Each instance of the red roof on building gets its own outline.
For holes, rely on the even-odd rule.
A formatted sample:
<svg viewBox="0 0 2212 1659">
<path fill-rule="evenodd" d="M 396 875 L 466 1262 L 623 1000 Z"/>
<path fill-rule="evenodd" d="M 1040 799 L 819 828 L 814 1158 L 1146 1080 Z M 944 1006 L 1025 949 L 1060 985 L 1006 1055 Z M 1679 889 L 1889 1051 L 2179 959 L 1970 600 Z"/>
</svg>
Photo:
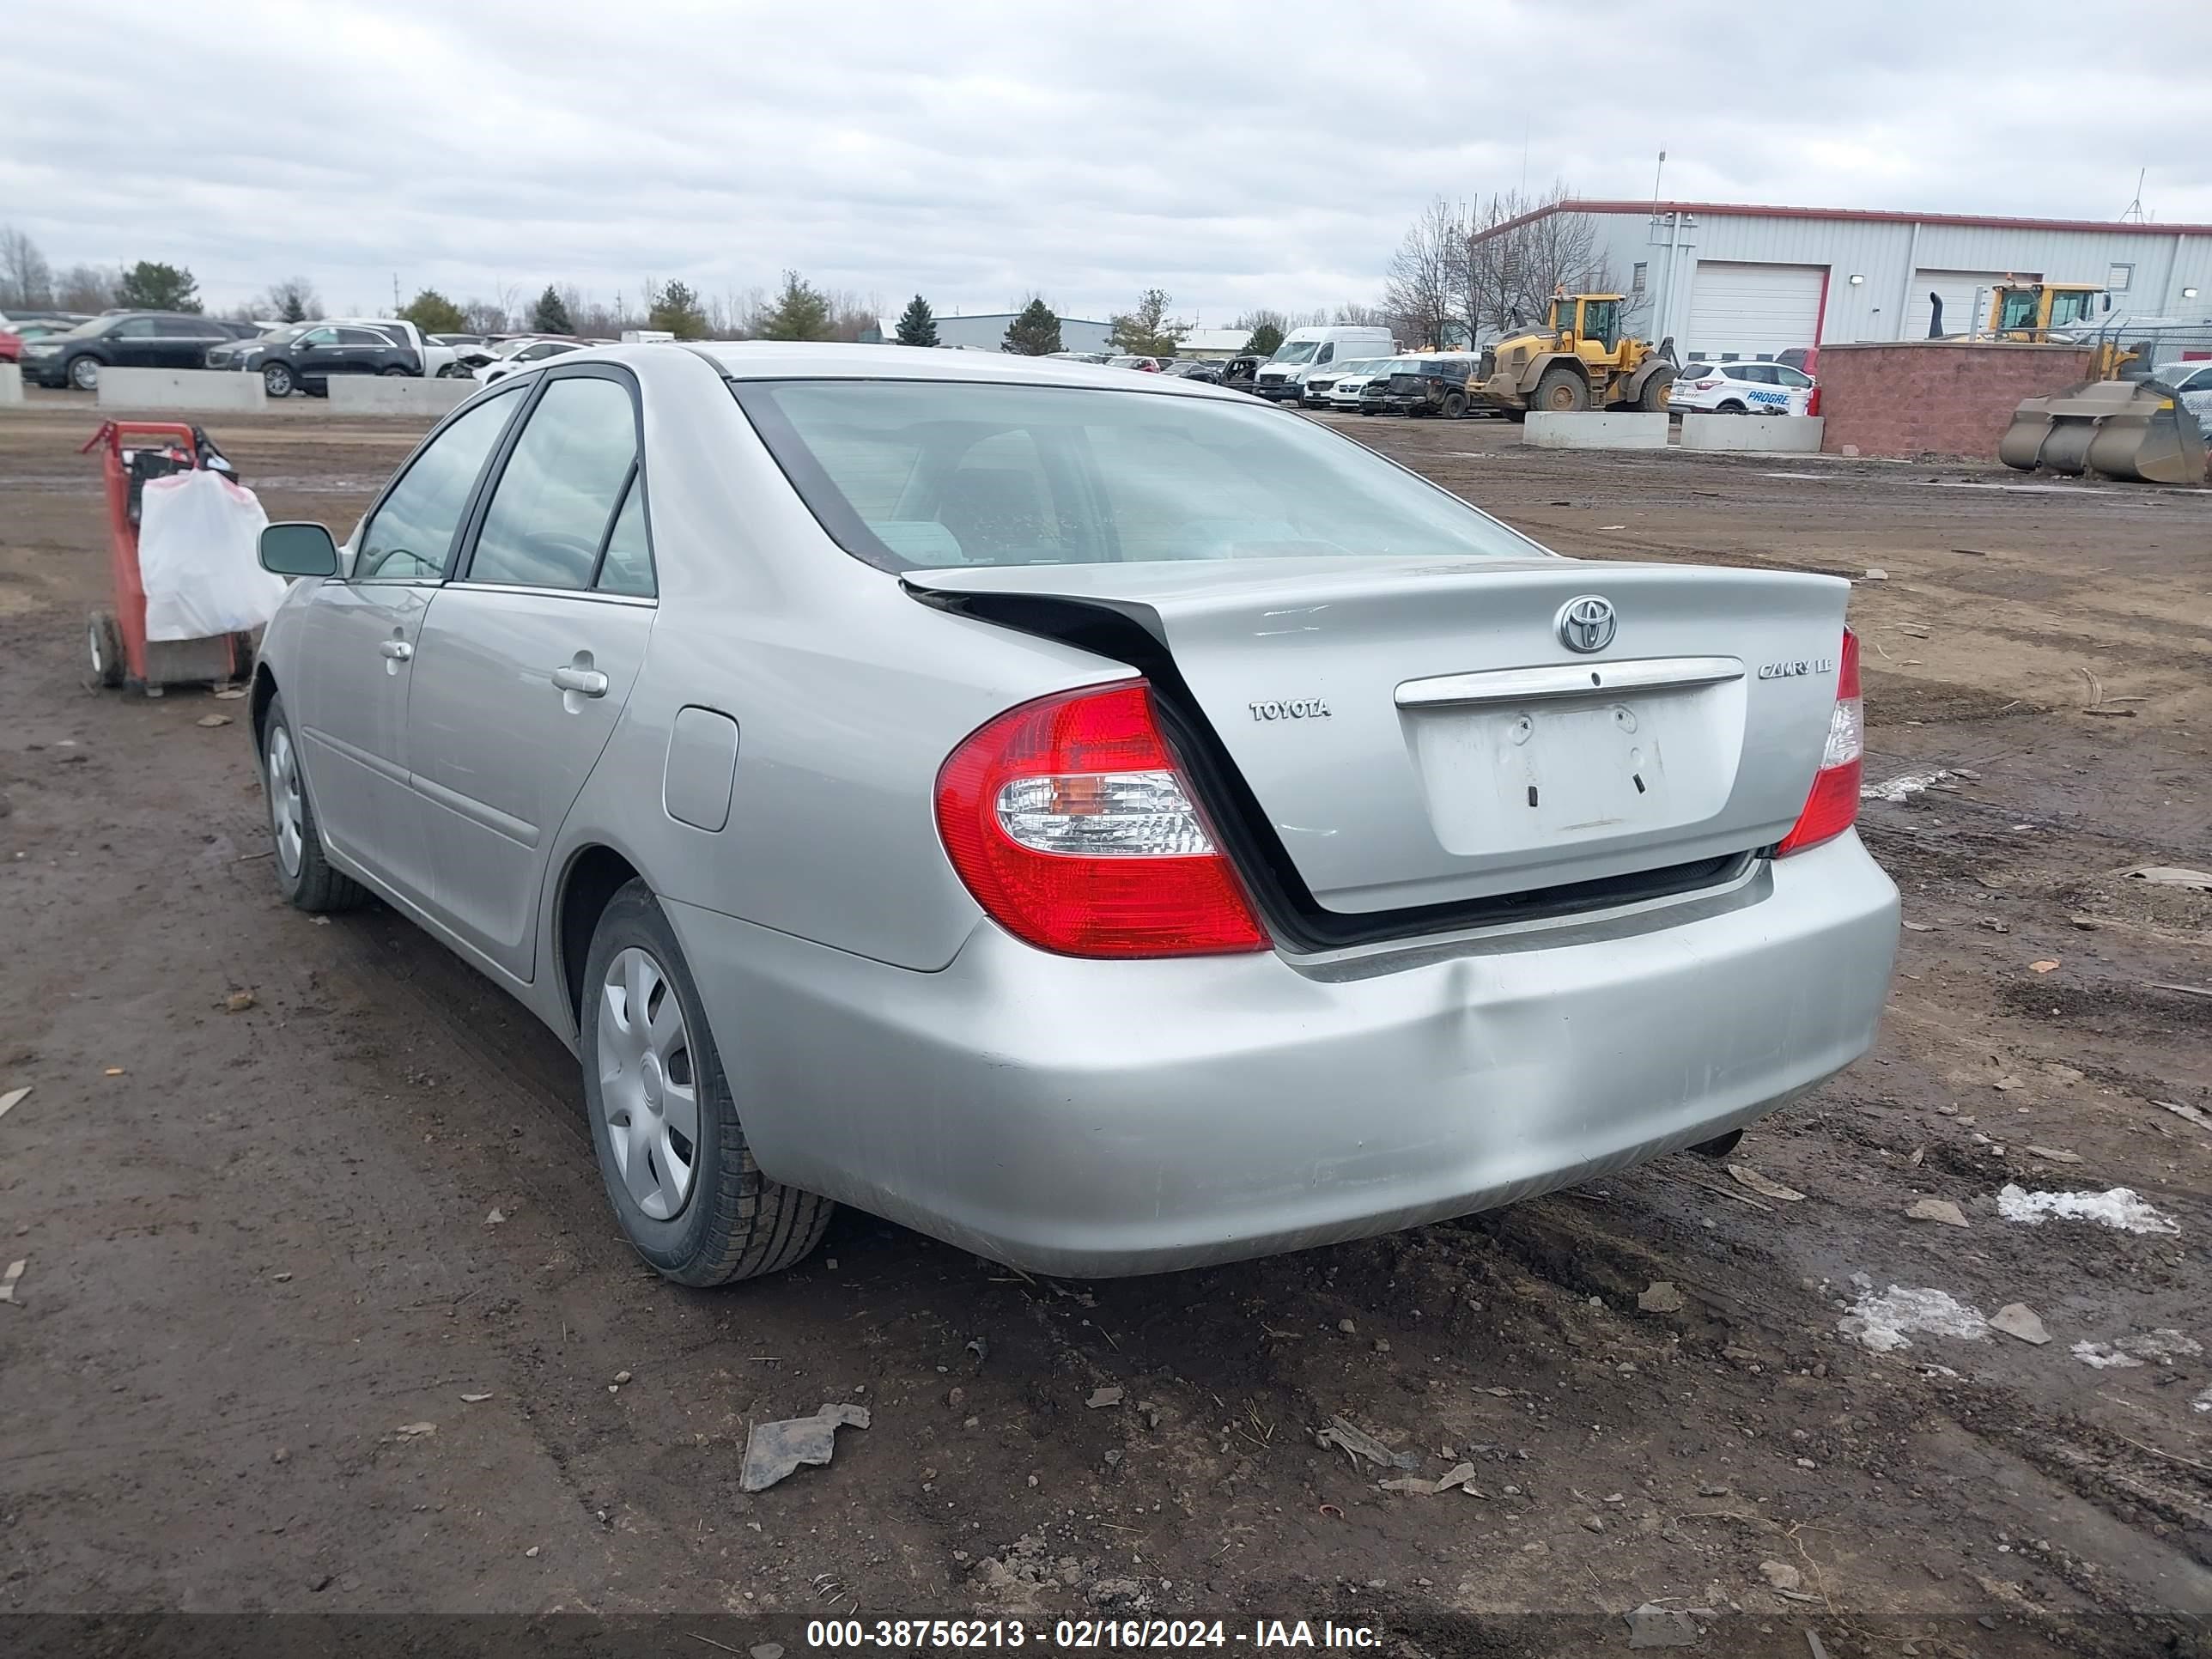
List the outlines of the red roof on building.
<svg viewBox="0 0 2212 1659">
<path fill-rule="evenodd" d="M 1493 235 L 1553 213 L 1634 214 L 1678 212 L 1706 215 L 1889 222 L 2004 229 L 2212 236 L 2212 225 L 2094 220 L 2045 219 L 1898 210 L 1879 210 L 1664 200 L 1627 201 L 1570 198 L 1530 211 L 1485 230 L 1480 236 Z"/>
</svg>

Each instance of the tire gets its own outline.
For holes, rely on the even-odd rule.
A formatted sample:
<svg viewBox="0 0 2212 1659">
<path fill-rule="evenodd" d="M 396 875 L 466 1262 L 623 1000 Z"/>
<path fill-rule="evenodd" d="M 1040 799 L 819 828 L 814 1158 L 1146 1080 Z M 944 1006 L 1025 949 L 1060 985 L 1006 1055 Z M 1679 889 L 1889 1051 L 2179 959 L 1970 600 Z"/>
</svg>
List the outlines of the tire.
<svg viewBox="0 0 2212 1659">
<path fill-rule="evenodd" d="M 1455 420 L 1463 417 L 1468 410 L 1468 399 L 1463 392 L 1454 391 L 1445 394 L 1442 404 L 1442 412 L 1444 417 Z"/>
<path fill-rule="evenodd" d="M 1674 377 L 1670 372 L 1662 370 L 1654 372 L 1640 389 L 1636 402 L 1637 408 L 1645 412 L 1666 412 L 1670 407 Z"/>
<path fill-rule="evenodd" d="M 634 879 L 616 893 L 599 919 L 586 965 L 580 1045 L 587 1118 L 602 1177 L 619 1225 L 642 1259 L 664 1276 L 685 1286 L 707 1287 L 778 1272 L 799 1261 L 817 1245 L 836 1206 L 831 1200 L 768 1179 L 752 1157 L 697 990 L 675 935 L 647 885 Z M 688 1085 L 695 1134 L 685 1134 L 680 1105 Z M 640 1001 L 649 1012 L 641 1024 L 631 1023 Z"/>
<path fill-rule="evenodd" d="M 86 354 L 71 358 L 65 366 L 64 376 L 68 385 L 81 392 L 92 392 L 97 390 L 100 364 L 96 358 Z"/>
<path fill-rule="evenodd" d="M 261 372 L 264 390 L 267 396 L 279 398 L 289 396 L 295 387 L 295 378 L 289 365 L 279 362 L 264 365 Z"/>
<path fill-rule="evenodd" d="M 1715 412 L 1741 415 L 1748 412 L 1747 405 L 1739 400 L 1729 399 L 1717 405 Z"/>
<path fill-rule="evenodd" d="M 1589 387 L 1581 375 L 1564 365 L 1555 365 L 1543 373 L 1529 404 L 1532 409 L 1544 412 L 1561 413 L 1585 411 L 1589 406 Z"/>
<path fill-rule="evenodd" d="M 88 684 L 101 689 L 117 690 L 124 684 L 125 672 L 124 645 L 116 617 L 112 611 L 102 608 L 90 612 L 88 623 Z"/>
<path fill-rule="evenodd" d="M 312 914 L 335 913 L 358 908 L 372 896 L 366 888 L 328 866 L 323 851 L 282 695 L 272 696 L 264 716 L 260 767 L 276 848 L 272 860 L 281 891 L 295 907 Z"/>
<path fill-rule="evenodd" d="M 386 368 L 380 372 L 382 375 L 386 377 L 401 376 L 408 376 L 410 372 L 401 367 L 394 365 Z"/>
</svg>

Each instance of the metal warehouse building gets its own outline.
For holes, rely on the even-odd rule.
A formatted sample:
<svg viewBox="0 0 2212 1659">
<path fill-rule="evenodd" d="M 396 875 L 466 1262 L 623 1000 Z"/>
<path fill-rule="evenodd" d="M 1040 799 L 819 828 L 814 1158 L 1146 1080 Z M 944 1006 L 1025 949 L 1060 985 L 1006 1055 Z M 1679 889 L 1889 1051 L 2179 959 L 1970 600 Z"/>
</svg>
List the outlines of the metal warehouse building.
<svg viewBox="0 0 2212 1659">
<path fill-rule="evenodd" d="M 1594 258 L 1630 297 L 1629 322 L 1647 338 L 1675 340 L 1680 358 L 1762 358 L 1821 343 L 1927 338 L 1940 301 L 1942 332 L 1963 333 L 1986 319 L 1972 315 L 1977 294 L 2008 279 L 2094 283 L 2107 290 L 2113 314 L 2203 316 L 2211 312 L 2212 225 L 2002 218 L 1949 214 L 1773 207 L 1706 203 L 1568 200 L 1486 232 L 1494 237 L 1547 214 L 1587 216 L 1595 230 Z"/>
</svg>

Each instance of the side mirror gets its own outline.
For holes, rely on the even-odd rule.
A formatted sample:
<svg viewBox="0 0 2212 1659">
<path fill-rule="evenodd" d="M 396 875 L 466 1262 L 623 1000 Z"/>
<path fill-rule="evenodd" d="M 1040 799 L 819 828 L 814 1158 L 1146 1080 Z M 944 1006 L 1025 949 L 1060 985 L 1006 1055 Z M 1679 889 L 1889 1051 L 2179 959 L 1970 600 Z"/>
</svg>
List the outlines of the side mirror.
<svg viewBox="0 0 2212 1659">
<path fill-rule="evenodd" d="M 258 552 L 260 564 L 270 572 L 283 576 L 329 578 L 337 575 L 339 567 L 337 550 L 329 529 L 318 522 L 289 522 L 268 525 L 259 534 Z"/>
</svg>

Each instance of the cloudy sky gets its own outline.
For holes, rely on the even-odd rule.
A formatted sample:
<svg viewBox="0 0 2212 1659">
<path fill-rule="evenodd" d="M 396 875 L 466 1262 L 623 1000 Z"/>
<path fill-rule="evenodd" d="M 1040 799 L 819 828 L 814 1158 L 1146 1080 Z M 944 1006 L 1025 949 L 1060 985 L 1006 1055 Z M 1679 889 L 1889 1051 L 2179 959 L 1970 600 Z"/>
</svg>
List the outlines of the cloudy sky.
<svg viewBox="0 0 2212 1659">
<path fill-rule="evenodd" d="M 783 267 L 896 307 L 918 289 L 942 311 L 1000 311 L 1034 289 L 1065 314 L 1103 317 L 1154 284 L 1206 325 L 1257 304 L 1293 308 L 1376 296 L 1384 261 L 1425 200 L 1564 183 L 1583 196 L 1648 198 L 1656 151 L 1667 149 L 1666 194 L 1688 199 L 2118 218 L 2136 192 L 2160 220 L 2212 222 L 2212 165 L 2203 124 L 2212 11 L 2202 0 L 2106 3 L 2069 38 L 2059 9 L 2032 5 L 2021 44 L 2005 44 L 2004 9 L 1944 1 L 1547 5 L 1377 0 L 997 4 L 530 0 L 213 0 L 191 6 L 12 0 L 0 9 L 10 69 L 0 108 L 0 220 L 30 233 L 54 265 L 158 258 L 190 266 L 212 306 L 228 307 L 296 272 L 334 309 L 369 309 L 428 285 L 463 301 L 574 283 L 604 300 L 673 277 L 718 296 L 774 283 Z"/>
</svg>

